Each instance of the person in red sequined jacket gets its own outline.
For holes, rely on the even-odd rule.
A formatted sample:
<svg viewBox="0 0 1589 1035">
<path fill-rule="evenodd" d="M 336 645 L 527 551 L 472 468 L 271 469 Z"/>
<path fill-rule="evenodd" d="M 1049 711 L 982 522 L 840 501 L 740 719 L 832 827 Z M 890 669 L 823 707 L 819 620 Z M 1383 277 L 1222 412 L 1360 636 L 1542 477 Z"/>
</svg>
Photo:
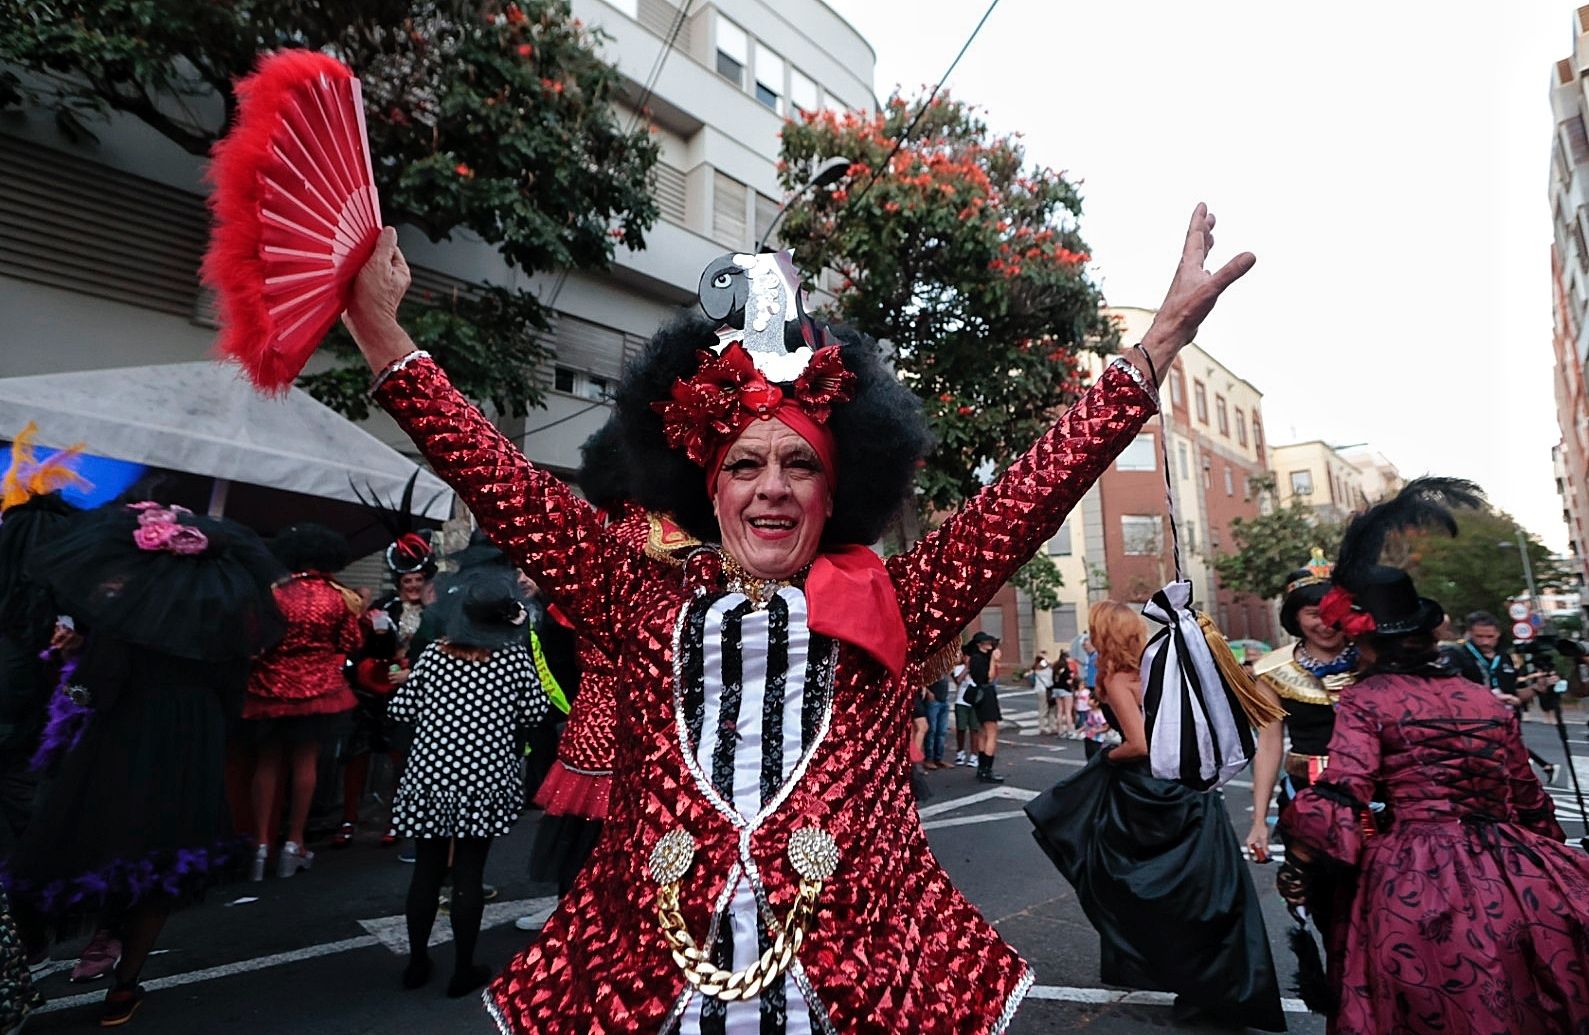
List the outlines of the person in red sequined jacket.
<svg viewBox="0 0 1589 1035">
<path fill-rule="evenodd" d="M 487 989 L 486 1006 L 505 1033 L 915 1032 L 930 1035 L 1003 1031 L 1033 979 L 1030 968 L 959 893 L 931 855 L 908 784 L 909 671 L 944 648 L 1037 549 L 1156 409 L 1154 385 L 1225 289 L 1253 264 L 1244 254 L 1213 274 L 1203 268 L 1214 220 L 1198 206 L 1172 288 L 1147 338 L 1122 358 L 1001 477 L 911 549 L 884 560 L 868 547 L 910 493 L 915 466 L 927 443 L 918 407 L 869 342 L 807 319 L 788 255 L 724 255 L 702 275 L 701 307 L 712 323 L 682 318 L 661 331 L 627 375 L 617 403 L 637 504 L 672 515 L 707 544 L 673 565 L 617 543 L 590 506 L 552 476 L 530 464 L 412 343 L 395 318 L 410 277 L 389 229 L 359 276 L 346 320 L 378 378 L 374 393 L 502 547 L 617 665 L 616 751 L 607 822 L 592 857 L 539 936 Z"/>
<path fill-rule="evenodd" d="M 282 640 L 255 661 L 249 678 L 242 716 L 256 755 L 252 787 L 252 807 L 257 847 L 251 878 L 262 880 L 274 832 L 272 823 L 284 765 L 292 786 L 286 816 L 287 835 L 278 857 L 277 876 L 287 877 L 310 866 L 314 855 L 304 847 L 305 826 L 317 779 L 316 770 L 321 742 L 336 736 L 357 701 L 343 673 L 347 657 L 361 646 L 362 599 L 331 576 L 349 561 L 350 549 L 345 539 L 333 530 L 306 522 L 285 530 L 271 542 L 272 550 L 292 575 L 275 587 L 276 601 L 288 624 Z"/>
</svg>

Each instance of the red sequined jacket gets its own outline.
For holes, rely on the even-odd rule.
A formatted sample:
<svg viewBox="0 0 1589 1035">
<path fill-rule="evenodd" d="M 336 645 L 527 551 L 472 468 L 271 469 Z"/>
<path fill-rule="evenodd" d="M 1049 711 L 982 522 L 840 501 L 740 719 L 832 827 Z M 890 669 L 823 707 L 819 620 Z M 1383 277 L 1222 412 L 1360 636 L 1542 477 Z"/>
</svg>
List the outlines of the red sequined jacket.
<svg viewBox="0 0 1589 1035">
<path fill-rule="evenodd" d="M 277 603 L 288 624 L 283 638 L 257 659 L 251 669 L 243 718 L 252 719 L 338 713 L 352 709 L 357 702 L 343 672 L 347 656 L 359 648 L 362 638 L 360 623 L 361 604 L 357 597 L 327 576 L 312 573 L 296 575 L 274 588 Z"/>
<path fill-rule="evenodd" d="M 659 931 L 647 858 L 662 835 L 683 826 L 699 845 L 681 900 L 688 928 L 704 932 L 744 841 L 779 916 L 788 910 L 799 883 L 785 852 L 792 830 L 817 825 L 836 839 L 841 864 L 823 888 L 799 959 L 835 1032 L 948 1034 L 1002 1031 L 1032 979 L 1028 966 L 957 891 L 930 851 L 908 782 L 909 687 L 855 647 L 839 645 L 830 726 L 781 806 L 743 834 L 692 781 L 675 731 L 672 644 L 677 619 L 689 593 L 678 570 L 613 541 L 591 508 L 554 477 L 534 467 L 449 382 L 434 362 L 420 356 L 391 372 L 375 394 L 492 536 L 600 649 L 617 659 L 617 747 L 608 821 L 589 862 L 538 937 L 488 989 L 487 1003 L 504 1031 L 547 1033 L 658 1032 L 686 984 Z M 958 635 L 1006 580 L 1038 549 L 1153 412 L 1154 401 L 1130 375 L 1114 366 L 998 480 L 910 550 L 886 560 L 909 637 L 911 670 Z"/>
</svg>

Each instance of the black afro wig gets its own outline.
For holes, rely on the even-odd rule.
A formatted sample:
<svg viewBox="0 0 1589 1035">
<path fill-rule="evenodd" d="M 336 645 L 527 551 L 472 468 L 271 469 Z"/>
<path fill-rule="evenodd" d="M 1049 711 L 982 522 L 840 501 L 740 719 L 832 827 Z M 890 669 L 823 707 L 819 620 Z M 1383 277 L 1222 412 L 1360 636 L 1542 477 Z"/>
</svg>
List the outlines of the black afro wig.
<svg viewBox="0 0 1589 1035">
<path fill-rule="evenodd" d="M 323 525 L 310 522 L 302 522 L 285 529 L 270 541 L 270 550 L 284 567 L 294 573 L 309 571 L 332 574 L 346 567 L 352 560 L 351 546 L 345 536 Z"/>
<path fill-rule="evenodd" d="M 618 419 L 615 415 L 581 445 L 581 464 L 576 477 L 576 483 L 590 504 L 615 514 L 620 506 L 631 498 L 630 477 Z"/>
<path fill-rule="evenodd" d="M 911 494 L 916 469 L 932 444 L 918 400 L 885 365 L 876 342 L 850 329 L 815 320 L 839 341 L 844 366 L 857 377 L 853 401 L 835 406 L 829 424 L 837 444 L 837 470 L 833 513 L 824 530 L 823 541 L 826 545 L 874 544 Z M 697 352 L 717 344 L 714 326 L 698 310 L 689 308 L 661 328 L 625 374 L 617 394 L 617 431 L 629 474 L 630 497 L 645 509 L 669 513 L 699 539 L 716 542 L 720 536 L 702 468 L 666 443 L 661 416 L 650 407 L 652 402 L 666 400 L 676 379 L 692 377 L 698 367 Z M 801 344 L 798 324 L 789 324 L 786 333 L 791 349 Z"/>
</svg>

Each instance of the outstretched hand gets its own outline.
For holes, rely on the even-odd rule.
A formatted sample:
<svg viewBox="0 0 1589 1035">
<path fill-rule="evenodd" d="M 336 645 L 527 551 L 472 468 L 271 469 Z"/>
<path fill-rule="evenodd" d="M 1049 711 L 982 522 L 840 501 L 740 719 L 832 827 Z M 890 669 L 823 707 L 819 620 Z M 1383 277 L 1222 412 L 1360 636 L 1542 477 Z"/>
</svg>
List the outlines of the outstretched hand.
<svg viewBox="0 0 1589 1035">
<path fill-rule="evenodd" d="M 379 370 L 412 350 L 414 346 L 399 324 L 397 318 L 398 309 L 411 282 L 410 270 L 398 246 L 396 230 L 387 226 L 381 232 L 371 256 L 356 276 L 343 321 L 372 369 Z"/>
<path fill-rule="evenodd" d="M 1252 252 L 1241 252 L 1213 273 L 1206 269 L 1207 257 L 1214 244 L 1213 231 L 1216 217 L 1200 202 L 1192 214 L 1179 263 L 1170 287 L 1142 344 L 1157 371 L 1166 371 L 1180 349 L 1193 340 L 1201 324 L 1211 312 L 1223 291 L 1249 271 L 1257 261 Z"/>
</svg>

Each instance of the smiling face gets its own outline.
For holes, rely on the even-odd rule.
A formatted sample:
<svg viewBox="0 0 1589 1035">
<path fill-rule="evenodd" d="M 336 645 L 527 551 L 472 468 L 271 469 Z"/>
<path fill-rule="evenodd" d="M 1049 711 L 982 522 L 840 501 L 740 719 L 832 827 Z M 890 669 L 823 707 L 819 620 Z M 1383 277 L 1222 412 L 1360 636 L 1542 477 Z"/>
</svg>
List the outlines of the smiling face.
<svg viewBox="0 0 1589 1035">
<path fill-rule="evenodd" d="M 423 601 L 426 579 L 422 573 L 411 572 L 400 575 L 398 581 L 398 591 L 400 599 L 407 603 L 419 603 Z"/>
<path fill-rule="evenodd" d="M 1321 658 L 1332 658 L 1345 649 L 1347 637 L 1344 631 L 1327 623 L 1321 619 L 1318 606 L 1303 606 L 1297 611 L 1296 620 L 1303 640 L 1310 652 Z"/>
<path fill-rule="evenodd" d="M 832 490 L 815 450 L 799 434 L 778 420 L 754 420 L 725 452 L 716 475 L 714 509 L 721 531 L 724 550 L 752 576 L 769 579 L 790 578 L 816 558 L 825 522 L 832 513 Z"/>
</svg>

